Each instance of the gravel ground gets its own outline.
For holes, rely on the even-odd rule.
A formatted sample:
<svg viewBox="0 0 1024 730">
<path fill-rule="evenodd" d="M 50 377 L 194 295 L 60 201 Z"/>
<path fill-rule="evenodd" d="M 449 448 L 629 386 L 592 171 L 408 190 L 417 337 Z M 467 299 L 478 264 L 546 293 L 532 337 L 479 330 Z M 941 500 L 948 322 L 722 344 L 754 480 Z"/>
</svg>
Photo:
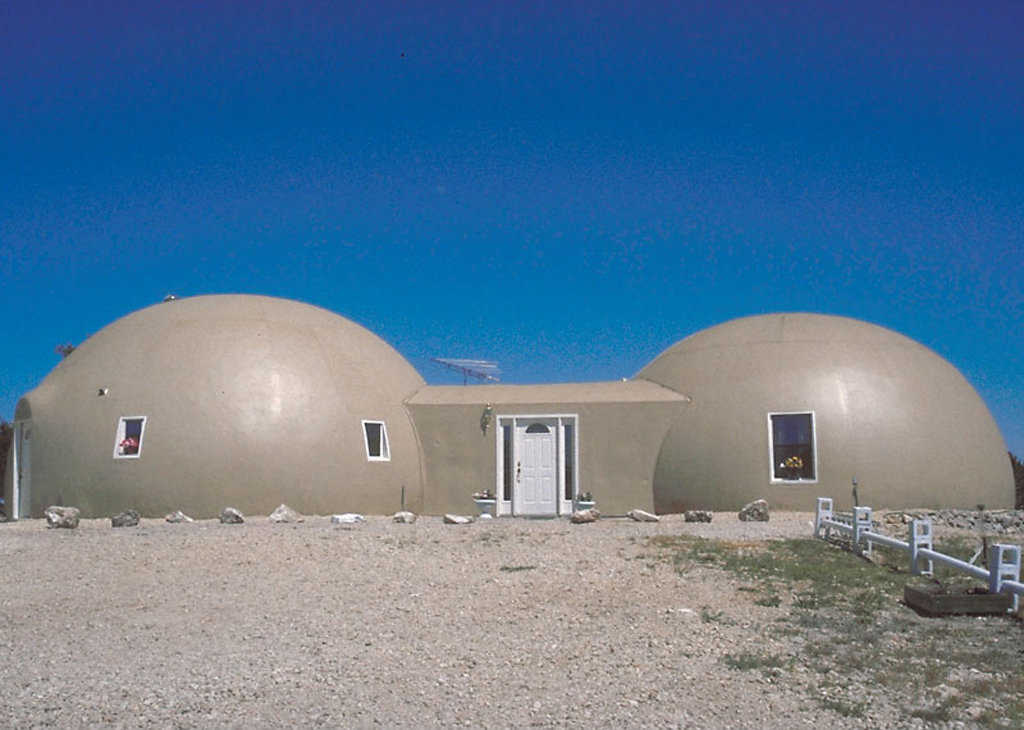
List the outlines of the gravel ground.
<svg viewBox="0 0 1024 730">
<path fill-rule="evenodd" d="M 235 727 L 292 726 L 515 726 L 788 727 L 850 721 L 811 702 L 799 669 L 775 680 L 761 673 L 729 670 L 722 657 L 754 646 L 791 657 L 799 649 L 771 625 L 779 609 L 760 606 L 726 573 L 697 566 L 680 576 L 669 562 L 650 559 L 647 536 L 688 534 L 741 541 L 810 536 L 811 513 L 773 513 L 769 523 L 740 523 L 734 513 L 718 513 L 711 524 L 685 523 L 676 515 L 655 524 L 616 519 L 576 526 L 561 520 L 496 520 L 451 527 L 432 517 L 404 526 L 379 516 L 353 528 L 331 525 L 326 517 L 308 517 L 303 524 L 275 525 L 258 516 L 239 526 L 209 521 L 174 525 L 147 519 L 135 528 L 110 529 L 109 520 L 83 520 L 78 530 L 48 530 L 40 519 L 0 525 L 0 552 L 8 577 L 0 601 L 0 726 Z M 709 610 L 729 620 L 702 620 Z"/>
</svg>

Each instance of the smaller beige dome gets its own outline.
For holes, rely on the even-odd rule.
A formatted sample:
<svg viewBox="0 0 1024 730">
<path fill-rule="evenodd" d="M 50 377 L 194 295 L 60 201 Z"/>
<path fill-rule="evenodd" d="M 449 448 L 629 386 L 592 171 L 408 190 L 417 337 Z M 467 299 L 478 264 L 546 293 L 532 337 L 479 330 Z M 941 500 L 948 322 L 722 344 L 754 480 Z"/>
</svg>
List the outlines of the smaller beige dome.
<svg viewBox="0 0 1024 730">
<path fill-rule="evenodd" d="M 666 436 L 655 472 L 655 504 L 659 512 L 692 508 L 732 509 L 761 496 L 779 508 L 812 510 L 816 496 L 833 496 L 843 506 L 851 503 L 851 480 L 857 477 L 860 502 L 875 507 L 940 506 L 970 508 L 981 502 L 992 508 L 1012 506 L 1012 480 L 1003 438 L 981 398 L 954 367 L 929 349 L 893 331 L 854 319 L 816 314 L 774 314 L 737 319 L 694 334 L 666 350 L 637 375 L 692 397 L 691 403 Z M 780 479 L 774 463 L 783 451 L 773 446 L 771 414 L 813 414 L 813 478 Z M 777 416 L 775 428 L 787 420 Z"/>
</svg>

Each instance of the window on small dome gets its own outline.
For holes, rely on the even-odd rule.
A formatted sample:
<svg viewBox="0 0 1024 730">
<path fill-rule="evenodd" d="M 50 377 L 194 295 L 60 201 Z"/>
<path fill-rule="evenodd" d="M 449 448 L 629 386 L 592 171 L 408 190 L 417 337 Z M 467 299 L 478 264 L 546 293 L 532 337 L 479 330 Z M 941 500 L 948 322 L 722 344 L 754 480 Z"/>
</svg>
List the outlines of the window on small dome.
<svg viewBox="0 0 1024 730">
<path fill-rule="evenodd" d="M 777 413 L 769 414 L 769 432 L 772 460 L 772 481 L 816 481 L 816 456 L 814 422 L 814 415 L 811 411 L 802 413 Z"/>
<path fill-rule="evenodd" d="M 121 417 L 119 420 L 115 440 L 115 445 L 113 455 L 114 459 L 137 458 L 141 457 L 141 452 L 146 421 L 146 416 L 137 416 L 133 417 Z"/>
<path fill-rule="evenodd" d="M 372 421 L 362 420 L 367 457 L 368 461 L 390 461 L 390 456 L 389 446 L 386 428 L 386 424 L 382 421 Z"/>
</svg>

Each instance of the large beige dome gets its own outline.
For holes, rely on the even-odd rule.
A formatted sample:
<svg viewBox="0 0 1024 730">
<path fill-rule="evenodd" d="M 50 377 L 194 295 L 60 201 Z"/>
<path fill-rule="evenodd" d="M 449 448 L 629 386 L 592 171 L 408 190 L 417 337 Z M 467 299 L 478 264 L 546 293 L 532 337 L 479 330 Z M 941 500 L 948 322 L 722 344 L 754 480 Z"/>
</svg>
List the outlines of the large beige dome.
<svg viewBox="0 0 1024 730">
<path fill-rule="evenodd" d="M 195 516 L 212 516 L 228 504 L 247 512 L 266 514 L 283 501 L 302 512 L 361 511 L 381 513 L 398 509 L 404 488 L 408 505 L 415 510 L 422 501 L 420 464 L 414 431 L 402 402 L 424 383 L 407 361 L 385 342 L 361 326 L 325 310 L 296 302 L 260 296 L 229 295 L 196 297 L 165 302 L 123 317 L 84 342 L 20 402 L 16 419 L 29 424 L 31 467 L 25 478 L 33 517 L 53 502 L 78 506 L 87 515 L 105 515 L 131 507 L 146 515 L 160 515 L 177 508 Z M 137 454 L 130 440 L 143 428 Z M 128 443 L 127 453 L 118 453 L 120 443 Z"/>
<path fill-rule="evenodd" d="M 932 351 L 892 330 L 848 318 L 810 314 L 775 314 L 737 319 L 694 334 L 662 353 L 637 375 L 689 396 L 691 401 L 665 438 L 655 470 L 655 507 L 660 513 L 692 508 L 732 509 L 760 496 L 779 508 L 812 510 L 816 496 L 833 496 L 843 507 L 851 503 L 851 480 L 857 478 L 860 502 L 874 507 L 940 506 L 970 508 L 981 502 L 991 508 L 1012 506 L 1013 487 L 1004 441 L 983 401 L 955 368 Z"/>
</svg>

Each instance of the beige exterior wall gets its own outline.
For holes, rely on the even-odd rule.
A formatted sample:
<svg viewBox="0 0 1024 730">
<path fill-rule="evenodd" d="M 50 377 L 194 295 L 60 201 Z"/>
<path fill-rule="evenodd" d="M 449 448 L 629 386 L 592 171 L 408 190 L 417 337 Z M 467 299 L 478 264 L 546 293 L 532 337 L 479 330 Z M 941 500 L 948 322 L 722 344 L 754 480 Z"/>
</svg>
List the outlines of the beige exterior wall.
<svg viewBox="0 0 1024 730">
<path fill-rule="evenodd" d="M 934 352 L 890 330 L 850 319 L 806 313 L 745 318 L 711 328 L 678 343 L 646 367 L 639 375 L 692 396 L 692 404 L 671 428 L 657 463 L 655 508 L 669 513 L 691 508 L 732 509 L 761 496 L 776 508 L 812 510 L 816 496 L 830 496 L 843 508 L 852 504 L 851 479 L 857 477 L 860 503 L 877 508 L 922 507 L 974 508 L 980 502 L 991 508 L 1013 507 L 1013 486 L 1004 441 L 984 403 L 959 372 Z M 816 483 L 772 483 L 768 413 L 785 411 L 814 412 L 818 470 Z"/>
<path fill-rule="evenodd" d="M 687 403 L 668 390 L 648 391 L 649 384 L 608 384 L 618 389 L 655 393 L 659 401 L 610 402 L 607 398 L 626 397 L 615 393 L 589 393 L 600 402 L 527 400 L 539 394 L 537 386 L 465 386 L 460 394 L 444 388 L 426 388 L 408 404 L 421 442 L 426 475 L 424 512 L 434 514 L 449 512 L 467 513 L 475 509 L 470 495 L 477 490 L 497 490 L 498 423 L 501 416 L 530 415 L 577 415 L 580 491 L 591 491 L 604 514 L 623 514 L 632 508 L 654 509 L 653 481 L 656 458 L 669 425 L 678 418 Z M 582 389 L 603 384 L 585 384 L 578 386 L 557 386 L 543 395 L 565 398 Z M 488 402 L 493 407 L 493 420 L 485 433 L 481 428 L 481 415 Z M 436 402 L 458 398 L 458 403 Z"/>
<path fill-rule="evenodd" d="M 383 513 L 398 510 L 404 485 L 409 508 L 422 507 L 422 485 L 416 436 L 402 401 L 424 383 L 412 367 L 393 349 L 366 329 L 327 311 L 299 303 L 265 297 L 211 295 L 162 303 L 120 319 L 83 343 L 25 398 L 32 408 L 31 515 L 38 517 L 49 504 L 74 505 L 86 516 L 106 516 L 132 507 L 147 516 L 160 516 L 178 508 L 195 517 L 211 517 L 230 504 L 249 514 L 267 514 L 283 502 L 306 514 L 352 511 Z M 113 459 L 118 420 L 123 416 L 147 416 L 140 459 Z M 392 460 L 372 463 L 366 457 L 361 419 L 386 422 Z"/>
</svg>

